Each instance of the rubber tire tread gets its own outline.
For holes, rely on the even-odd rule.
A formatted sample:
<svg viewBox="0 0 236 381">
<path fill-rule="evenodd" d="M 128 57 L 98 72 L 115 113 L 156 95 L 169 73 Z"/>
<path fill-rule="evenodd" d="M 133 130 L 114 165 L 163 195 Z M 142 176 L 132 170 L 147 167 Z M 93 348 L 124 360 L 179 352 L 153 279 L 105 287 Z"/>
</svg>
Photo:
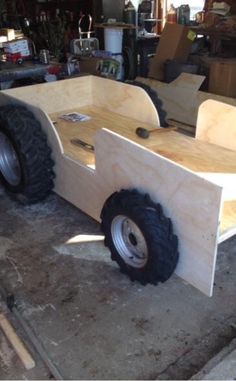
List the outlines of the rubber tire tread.
<svg viewBox="0 0 236 381">
<path fill-rule="evenodd" d="M 163 104 L 161 100 L 158 96 L 157 92 L 154 90 L 149 86 L 141 82 L 137 81 L 128 81 L 127 79 L 126 83 L 139 87 L 146 91 L 147 95 L 148 94 L 152 101 L 158 113 L 160 122 L 160 126 L 165 128 L 169 126 L 166 120 L 167 118 L 167 114 L 165 110 L 163 108 Z"/>
<path fill-rule="evenodd" d="M 132 190 L 122 190 L 111 195 L 105 203 L 101 213 L 101 229 L 106 238 L 104 242 L 111 252 L 111 259 L 117 262 L 122 272 L 127 274 L 132 281 L 138 281 L 144 285 L 149 283 L 156 285 L 160 282 L 164 282 L 170 278 L 176 267 L 179 258 L 178 247 L 178 241 L 177 237 L 173 232 L 172 221 L 164 215 L 161 205 L 153 202 L 148 194 L 142 194 L 134 189 Z M 148 258 L 147 262 L 143 268 L 135 268 L 126 263 L 117 250 L 114 244 L 111 233 L 111 228 L 112 220 L 118 215 L 124 215 L 133 220 L 138 226 L 145 238 L 148 249 Z"/>
<path fill-rule="evenodd" d="M 53 169 L 54 163 L 51 157 L 51 150 L 47 142 L 47 136 L 43 131 L 39 122 L 32 113 L 27 108 L 20 105 L 11 105 L 13 104 L 0 107 L 0 131 L 6 134 L 10 140 L 17 154 L 21 166 L 22 178 L 20 184 L 16 186 L 9 184 L 5 178 L 1 175 L 2 181 L 7 191 L 17 200 L 24 204 L 31 204 L 42 200 L 46 198 L 52 190 L 54 185 L 53 180 L 55 176 Z"/>
</svg>

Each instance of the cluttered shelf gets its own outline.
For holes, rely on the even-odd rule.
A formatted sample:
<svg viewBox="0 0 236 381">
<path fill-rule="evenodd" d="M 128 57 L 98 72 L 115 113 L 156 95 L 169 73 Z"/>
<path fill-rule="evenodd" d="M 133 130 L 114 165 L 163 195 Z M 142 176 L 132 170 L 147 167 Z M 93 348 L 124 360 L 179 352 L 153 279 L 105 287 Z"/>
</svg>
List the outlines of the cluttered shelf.
<svg viewBox="0 0 236 381">
<path fill-rule="evenodd" d="M 191 30 L 195 32 L 197 36 L 197 37 L 202 36 L 203 36 L 209 39 L 210 45 L 210 53 L 211 55 L 215 55 L 222 54 L 222 49 L 223 51 L 222 45 L 224 41 L 228 41 L 233 43 L 234 45 L 236 38 L 236 31 L 224 31 L 215 27 L 210 27 L 206 28 L 191 26 Z"/>
<path fill-rule="evenodd" d="M 198 26 L 191 26 L 191 28 L 197 35 L 201 35 L 219 38 L 220 39 L 236 39 L 236 31 L 234 32 L 226 32 L 216 28 L 216 27 L 203 28 Z"/>
</svg>

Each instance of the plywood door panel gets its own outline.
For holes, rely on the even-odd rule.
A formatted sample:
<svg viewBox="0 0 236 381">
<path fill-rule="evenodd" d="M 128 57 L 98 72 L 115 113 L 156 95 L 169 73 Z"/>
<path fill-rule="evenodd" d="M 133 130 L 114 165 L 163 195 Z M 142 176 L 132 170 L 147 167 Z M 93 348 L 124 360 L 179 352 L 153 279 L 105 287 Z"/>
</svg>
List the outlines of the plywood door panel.
<svg viewBox="0 0 236 381">
<path fill-rule="evenodd" d="M 160 202 L 163 206 L 165 213 L 172 219 L 175 231 L 179 238 L 180 261 L 176 273 L 184 279 L 208 295 L 212 294 L 216 255 L 216 251 L 218 235 L 219 217 L 221 205 L 222 188 L 203 179 L 195 174 L 168 160 L 137 145 L 126 139 L 122 138 L 111 132 L 102 130 L 97 135 L 96 145 L 97 150 L 96 157 L 96 174 L 103 183 L 108 194 L 122 188 L 136 188 L 143 192 L 148 192 L 154 201 Z"/>
<path fill-rule="evenodd" d="M 152 152 L 125 138 L 121 137 L 110 131 L 102 130 L 97 133 L 95 145 L 96 165 L 96 171 L 88 168 L 65 156 L 61 156 L 58 161 L 55 191 L 60 195 L 96 219 L 100 220 L 100 211 L 106 199 L 114 192 L 123 188 L 136 188 L 143 192 L 148 192 L 154 201 L 160 202 L 163 206 L 165 214 L 172 219 L 175 231 L 179 238 L 180 260 L 176 272 L 181 277 L 208 295 L 212 294 L 218 236 L 219 218 L 221 206 L 222 188 L 205 180 L 188 170 Z"/>
</svg>

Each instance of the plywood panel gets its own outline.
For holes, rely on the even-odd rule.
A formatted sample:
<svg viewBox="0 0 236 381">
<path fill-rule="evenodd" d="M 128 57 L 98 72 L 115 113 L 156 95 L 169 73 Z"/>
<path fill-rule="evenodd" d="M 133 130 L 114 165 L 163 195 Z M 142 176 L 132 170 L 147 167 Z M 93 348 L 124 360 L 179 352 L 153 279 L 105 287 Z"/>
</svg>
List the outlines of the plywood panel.
<svg viewBox="0 0 236 381">
<path fill-rule="evenodd" d="M 142 88 L 135 86 L 111 80 L 105 80 L 102 78 L 96 77 L 92 77 L 93 85 L 93 105 L 114 112 L 118 114 L 138 120 L 141 122 L 148 123 L 152 124 L 156 126 L 160 126 L 159 117 L 157 111 L 150 98 L 147 94 Z"/>
<path fill-rule="evenodd" d="M 50 114 L 50 117 L 57 122 L 55 126 L 62 142 L 66 154 L 75 159 L 80 160 L 87 165 L 94 164 L 94 155 L 71 144 L 70 140 L 76 137 L 90 144 L 94 145 L 95 141 L 95 133 L 102 128 L 106 128 L 119 134 L 165 157 L 194 171 L 207 174 L 214 173 L 236 173 L 236 166 L 235 153 L 221 147 L 197 140 L 174 131 L 163 129 L 161 133 L 155 132 L 151 133 L 149 139 L 142 139 L 137 136 L 135 132 L 136 128 L 141 125 L 151 131 L 155 126 L 144 123 L 140 124 L 138 120 L 125 117 L 109 111 L 93 106 L 87 106 L 75 109 L 69 111 L 77 111 L 83 114 L 91 116 L 91 120 L 77 123 L 70 122 L 60 119 L 62 113 Z M 69 110 L 65 110 L 66 114 Z"/>
<path fill-rule="evenodd" d="M 154 200 L 162 204 L 165 212 L 173 221 L 175 230 L 179 238 L 180 260 L 176 272 L 181 277 L 205 293 L 211 296 L 214 277 L 220 208 L 222 188 L 201 178 L 195 174 L 168 160 L 137 145 L 126 139 L 122 139 L 111 132 L 101 131 L 97 135 L 96 171 L 98 176 L 103 179 L 106 191 L 112 192 L 118 189 L 134 187 L 144 192 L 148 192 Z"/>
<path fill-rule="evenodd" d="M 199 113 L 197 123 L 196 138 L 202 141 L 213 143 L 236 151 L 236 107 L 220 102 L 212 100 L 207 100 L 201 105 L 199 109 Z M 236 160 L 236 153 L 235 158 Z"/>
<path fill-rule="evenodd" d="M 185 73 L 182 73 L 177 79 L 169 84 L 152 79 L 139 77 L 136 79 L 150 86 L 155 90 L 156 90 L 158 95 L 163 102 L 163 107 L 167 113 L 167 117 L 189 125 L 196 126 L 197 121 L 198 109 L 201 104 L 208 99 L 212 99 L 236 106 L 236 99 L 200 91 L 198 90 L 204 78 L 203 76 L 194 75 Z"/>
<path fill-rule="evenodd" d="M 58 111 L 75 107 L 79 105 L 82 106 L 92 103 L 92 93 L 91 76 L 84 76 L 82 77 L 47 83 L 5 90 L 4 93 L 42 109 L 44 112 L 49 113 L 57 112 Z"/>
<path fill-rule="evenodd" d="M 60 195 L 96 219 L 100 220 L 100 211 L 107 197 L 112 193 L 123 188 L 136 188 L 143 192 L 148 192 L 154 200 L 162 204 L 166 215 L 172 218 L 174 225 L 175 231 L 179 238 L 180 261 L 176 273 L 184 279 L 208 295 L 212 294 L 216 255 L 216 249 L 218 237 L 219 217 L 221 206 L 222 188 L 207 181 L 192 172 L 129 140 L 121 137 L 110 131 L 100 130 L 95 141 L 96 171 L 86 167 L 65 156 L 60 156 L 58 162 L 56 184 L 55 190 Z"/>
<path fill-rule="evenodd" d="M 51 113 L 82 106 L 95 104 L 93 105 L 110 110 L 122 115 L 140 120 L 140 122 L 147 122 L 159 127 L 159 117 L 155 107 L 146 92 L 142 89 L 138 87 L 106 79 L 93 76 L 84 76 L 81 77 L 54 82 L 12 89 L 4 91 L 4 93 L 38 107 L 40 107 L 47 113 Z"/>
<path fill-rule="evenodd" d="M 90 165 L 94 163 L 94 155 L 81 148 L 81 149 L 74 145 L 70 141 L 71 139 L 78 138 L 89 144 L 94 145 L 94 141 L 95 133 L 102 128 L 106 128 L 119 133 L 126 137 L 145 145 L 151 144 L 148 140 L 140 139 L 135 132 L 137 128 L 141 126 L 149 130 L 156 129 L 156 125 L 153 125 L 141 122 L 137 119 L 129 118 L 108 110 L 94 106 L 86 106 L 84 107 L 76 108 L 57 113 L 50 114 L 51 120 L 55 122 L 55 126 L 60 136 L 65 152 L 71 157 L 82 161 L 85 165 Z M 91 117 L 89 121 L 75 123 L 63 120 L 60 117 L 64 114 L 75 111 Z"/>
</svg>

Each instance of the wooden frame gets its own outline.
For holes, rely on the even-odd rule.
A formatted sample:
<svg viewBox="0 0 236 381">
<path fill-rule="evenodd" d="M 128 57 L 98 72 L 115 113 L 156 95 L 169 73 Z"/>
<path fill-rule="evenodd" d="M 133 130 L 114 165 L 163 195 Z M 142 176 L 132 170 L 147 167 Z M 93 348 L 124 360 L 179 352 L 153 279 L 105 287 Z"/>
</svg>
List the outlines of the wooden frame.
<svg viewBox="0 0 236 381">
<path fill-rule="evenodd" d="M 201 139 L 205 124 L 200 120 L 209 121 L 209 109 L 213 106 L 200 107 L 197 140 L 173 131 L 151 134 L 147 140 L 138 137 L 135 133 L 136 128 L 140 126 L 150 129 L 160 128 L 158 115 L 148 96 L 141 88 L 96 77 L 89 76 L 80 78 L 8 90 L 0 93 L 0 104 L 13 103 L 23 104 L 33 112 L 47 134 L 49 143 L 53 150 L 56 171 L 55 192 L 94 218 L 99 221 L 102 207 L 106 199 L 114 192 L 123 188 L 136 188 L 143 192 L 149 193 L 153 200 L 161 203 L 167 216 L 172 219 L 175 231 L 179 239 L 180 260 L 176 269 L 177 274 L 207 295 L 212 296 L 217 250 L 217 244 L 235 233 L 236 221 L 236 187 L 231 185 L 236 183 L 236 152 L 226 147 L 221 147 Z M 59 116 L 70 111 L 76 111 L 89 115 L 91 120 L 77 124 L 62 120 Z M 95 152 L 89 152 L 70 143 L 72 138 L 79 138 L 95 146 Z M 227 132 L 227 123 L 222 119 L 223 127 Z M 211 132 L 214 136 L 214 123 L 211 123 Z M 232 132 L 236 127 L 232 124 Z"/>
</svg>

